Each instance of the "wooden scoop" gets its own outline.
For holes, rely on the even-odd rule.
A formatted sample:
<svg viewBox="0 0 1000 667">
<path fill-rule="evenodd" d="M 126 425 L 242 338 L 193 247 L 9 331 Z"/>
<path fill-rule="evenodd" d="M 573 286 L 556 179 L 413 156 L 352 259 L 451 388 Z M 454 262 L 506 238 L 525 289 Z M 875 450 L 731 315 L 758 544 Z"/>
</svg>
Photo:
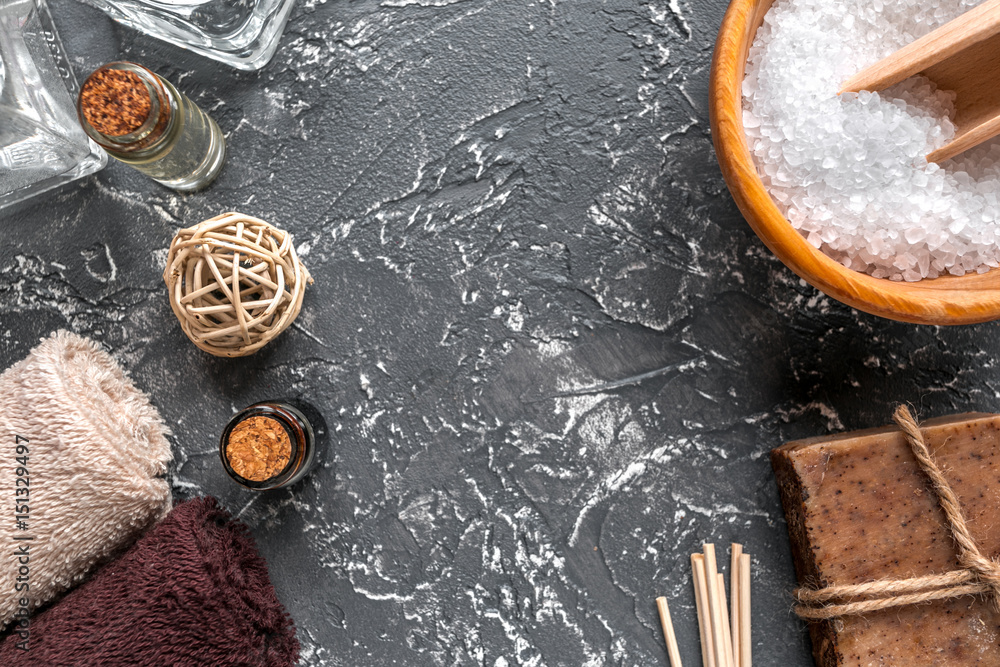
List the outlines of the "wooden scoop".
<svg viewBox="0 0 1000 667">
<path fill-rule="evenodd" d="M 862 71 L 845 82 L 840 92 L 879 91 L 917 74 L 924 75 L 942 89 L 956 92 L 954 123 L 957 133 L 951 142 L 927 155 L 927 161 L 940 163 L 993 137 L 1000 134 L 1000 0 L 987 1 Z"/>
</svg>

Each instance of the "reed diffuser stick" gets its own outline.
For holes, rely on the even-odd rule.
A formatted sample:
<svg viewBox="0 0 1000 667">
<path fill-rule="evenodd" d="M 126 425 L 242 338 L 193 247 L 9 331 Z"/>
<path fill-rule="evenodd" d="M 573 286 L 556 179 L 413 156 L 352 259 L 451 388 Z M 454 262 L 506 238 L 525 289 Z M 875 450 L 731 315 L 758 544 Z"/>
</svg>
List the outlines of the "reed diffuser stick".
<svg viewBox="0 0 1000 667">
<path fill-rule="evenodd" d="M 708 589 L 706 575 L 704 554 L 691 554 L 693 578 L 702 652 L 702 667 L 717 667 L 715 660 L 715 651 L 711 629 L 708 605 Z"/>
<path fill-rule="evenodd" d="M 742 554 L 740 560 L 740 597 L 739 601 L 740 615 L 740 667 L 752 667 L 751 649 L 752 645 L 751 624 L 751 600 L 750 596 L 751 578 L 751 557 L 747 554 Z"/>
<path fill-rule="evenodd" d="M 671 667 L 682 667 L 679 650 L 666 598 L 661 596 L 656 599 L 657 606 L 664 635 Z"/>
<path fill-rule="evenodd" d="M 705 542 L 702 553 L 691 554 L 692 575 L 703 667 L 752 667 L 751 650 L 750 598 L 751 560 L 741 544 L 732 543 L 730 567 L 731 585 L 729 602 L 724 575 L 718 569 L 714 544 Z M 666 598 L 661 596 L 656 601 L 671 667 L 681 667 L 681 658 Z"/>
<path fill-rule="evenodd" d="M 731 590 L 730 594 L 731 614 L 730 622 L 731 626 L 731 634 L 733 649 L 734 667 L 742 667 L 742 659 L 740 626 L 740 587 L 742 579 L 740 575 L 742 549 L 742 545 L 737 543 L 731 543 L 731 550 L 730 579 Z"/>
<path fill-rule="evenodd" d="M 717 564 L 714 543 L 704 543 L 703 550 L 705 561 L 705 574 L 707 582 L 709 619 L 714 648 L 714 661 L 718 667 L 728 667 L 728 662 L 725 657 L 725 648 L 721 635 L 720 628 L 723 623 L 722 609 L 717 582 Z"/>
<path fill-rule="evenodd" d="M 730 633 L 729 614 L 726 596 L 726 589 L 724 577 L 722 573 L 717 573 L 717 579 L 718 595 L 719 595 L 721 610 L 721 622 L 716 630 L 719 634 L 724 651 L 724 657 L 727 667 L 734 667 L 734 655 L 732 639 Z"/>
</svg>

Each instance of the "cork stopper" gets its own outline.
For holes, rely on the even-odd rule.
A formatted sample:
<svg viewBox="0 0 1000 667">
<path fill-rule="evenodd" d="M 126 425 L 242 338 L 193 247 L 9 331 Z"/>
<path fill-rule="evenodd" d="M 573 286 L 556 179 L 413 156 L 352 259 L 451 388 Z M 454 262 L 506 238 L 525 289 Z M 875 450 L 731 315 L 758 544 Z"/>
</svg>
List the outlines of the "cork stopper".
<svg viewBox="0 0 1000 667">
<path fill-rule="evenodd" d="M 97 132 L 110 137 L 124 136 L 138 130 L 148 120 L 152 107 L 152 102 L 148 87 L 136 73 L 126 70 L 101 68 L 94 72 L 85 82 L 80 95 L 80 109 L 85 119 Z"/>
<path fill-rule="evenodd" d="M 259 482 L 269 479 L 280 473 L 287 465 L 291 457 L 291 440 L 286 430 L 277 420 L 263 416 L 253 416 L 241 422 L 231 431 L 226 448 L 226 458 L 236 474 L 247 480 Z"/>
</svg>

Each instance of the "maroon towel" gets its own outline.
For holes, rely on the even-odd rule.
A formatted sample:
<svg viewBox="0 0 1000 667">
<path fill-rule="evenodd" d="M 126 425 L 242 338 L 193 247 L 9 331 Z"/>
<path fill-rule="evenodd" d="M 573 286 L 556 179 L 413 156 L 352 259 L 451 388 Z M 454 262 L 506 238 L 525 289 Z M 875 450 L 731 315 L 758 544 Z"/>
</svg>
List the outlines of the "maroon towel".
<svg viewBox="0 0 1000 667">
<path fill-rule="evenodd" d="M 200 498 L 180 505 L 122 556 L 102 567 L 93 577 L 29 621 L 27 652 L 18 648 L 23 625 L 16 624 L 0 646 L 0 665 L 66 667 L 135 665 L 173 667 L 239 665 L 243 667 L 285 667 L 297 663 L 299 648 L 292 622 L 282 607 L 269 580 L 266 563 L 259 555 L 247 528 L 219 506 L 214 498 Z"/>
</svg>

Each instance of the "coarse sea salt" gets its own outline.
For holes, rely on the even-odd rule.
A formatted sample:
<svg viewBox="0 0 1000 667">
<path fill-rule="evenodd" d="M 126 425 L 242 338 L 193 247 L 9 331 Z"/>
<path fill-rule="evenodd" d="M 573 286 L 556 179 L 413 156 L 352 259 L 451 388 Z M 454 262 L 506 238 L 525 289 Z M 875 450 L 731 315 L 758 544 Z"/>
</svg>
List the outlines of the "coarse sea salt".
<svg viewBox="0 0 1000 667">
<path fill-rule="evenodd" d="M 744 127 L 760 175 L 782 213 L 811 244 L 848 267 L 881 278 L 912 281 L 948 274 L 982 273 L 1000 264 L 1000 140 L 991 140 L 940 165 L 926 162 L 925 155 L 953 138 L 953 93 L 936 89 L 928 79 L 916 76 L 882 92 L 836 95 L 843 80 L 977 5 L 978 1 L 874 0 L 777 0 L 765 17 L 750 51 L 743 85 Z"/>
</svg>

